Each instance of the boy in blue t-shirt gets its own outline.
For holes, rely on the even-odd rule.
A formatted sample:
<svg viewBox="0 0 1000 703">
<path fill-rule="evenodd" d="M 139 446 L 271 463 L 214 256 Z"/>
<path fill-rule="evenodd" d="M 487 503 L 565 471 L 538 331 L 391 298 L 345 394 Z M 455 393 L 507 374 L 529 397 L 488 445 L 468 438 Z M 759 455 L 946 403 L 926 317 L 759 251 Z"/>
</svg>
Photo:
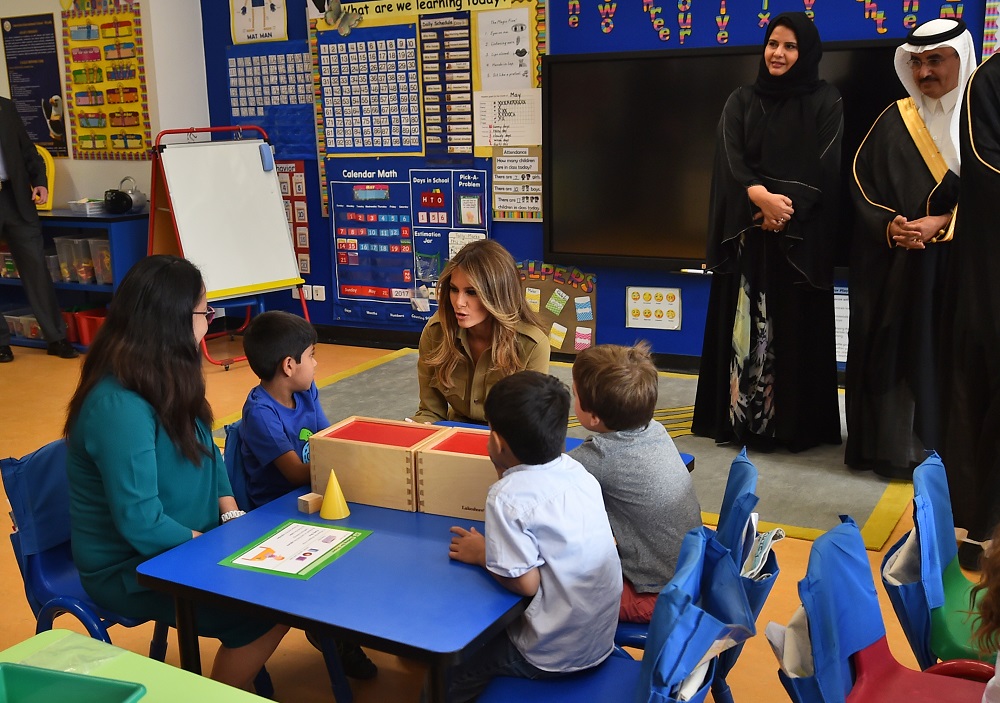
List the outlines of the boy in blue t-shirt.
<svg viewBox="0 0 1000 703">
<path fill-rule="evenodd" d="M 255 508 L 310 482 L 308 439 L 310 435 L 330 425 L 321 407 L 314 381 L 316 362 L 314 356 L 317 335 L 312 325 L 301 317 L 283 311 L 268 311 L 254 318 L 244 334 L 244 350 L 251 368 L 260 380 L 260 384 L 251 390 L 245 403 L 241 428 L 242 450 L 250 508 Z"/>
<path fill-rule="evenodd" d="M 250 510 L 255 508 L 310 482 L 308 439 L 312 434 L 331 425 L 319 403 L 318 391 L 314 382 L 316 332 L 310 323 L 298 316 L 282 311 L 268 311 L 254 318 L 244 334 L 243 343 L 249 365 L 261 382 L 250 392 L 243 408 L 243 420 L 241 426 L 242 452 Z M 336 642 L 336 646 L 346 675 L 357 679 L 369 679 L 377 675 L 377 668 L 358 645 Z M 310 642 L 321 649 L 317 638 L 307 631 Z"/>
</svg>

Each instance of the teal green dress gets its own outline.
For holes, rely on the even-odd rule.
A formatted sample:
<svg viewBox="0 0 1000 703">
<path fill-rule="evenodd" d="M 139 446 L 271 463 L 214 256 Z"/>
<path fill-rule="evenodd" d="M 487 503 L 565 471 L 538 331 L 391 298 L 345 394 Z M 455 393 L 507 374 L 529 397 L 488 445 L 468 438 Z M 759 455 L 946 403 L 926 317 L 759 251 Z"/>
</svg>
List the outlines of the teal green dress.
<svg viewBox="0 0 1000 703">
<path fill-rule="evenodd" d="M 219 525 L 219 497 L 233 495 L 222 458 L 215 447 L 208 427 L 197 419 L 198 440 L 213 450 L 197 466 L 182 455 L 165 431 L 152 406 L 138 394 L 124 388 L 110 376 L 91 389 L 70 432 L 67 471 L 69 482 L 73 556 L 86 592 L 100 605 L 122 615 L 176 624 L 172 597 L 139 586 L 135 567 L 147 559 L 192 539 L 192 529 L 203 533 Z M 220 639 L 228 648 L 247 645 L 274 626 L 230 613 L 198 609 L 199 634 Z"/>
</svg>

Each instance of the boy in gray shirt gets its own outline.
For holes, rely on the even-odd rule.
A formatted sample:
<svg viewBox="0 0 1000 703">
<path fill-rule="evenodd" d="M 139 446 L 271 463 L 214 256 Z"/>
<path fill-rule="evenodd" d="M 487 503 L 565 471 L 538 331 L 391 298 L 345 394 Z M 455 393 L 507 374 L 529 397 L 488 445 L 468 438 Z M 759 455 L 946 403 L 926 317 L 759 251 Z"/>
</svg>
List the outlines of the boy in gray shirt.
<svg viewBox="0 0 1000 703">
<path fill-rule="evenodd" d="M 622 565 L 624 584 L 619 621 L 649 623 L 658 593 L 674 574 L 682 539 L 689 530 L 702 525 L 701 512 L 691 478 L 673 442 L 661 423 L 652 420 L 658 396 L 658 374 L 645 341 L 633 347 L 601 344 L 578 353 L 573 369 L 575 412 L 583 428 L 596 432 L 570 453 L 599 481 Z"/>
</svg>

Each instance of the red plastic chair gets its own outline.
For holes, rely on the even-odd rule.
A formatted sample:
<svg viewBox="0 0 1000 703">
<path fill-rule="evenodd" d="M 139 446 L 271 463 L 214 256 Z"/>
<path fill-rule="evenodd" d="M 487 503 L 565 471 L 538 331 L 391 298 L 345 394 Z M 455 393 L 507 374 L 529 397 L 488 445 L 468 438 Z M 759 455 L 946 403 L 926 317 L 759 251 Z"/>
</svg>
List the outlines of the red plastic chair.
<svg viewBox="0 0 1000 703">
<path fill-rule="evenodd" d="M 809 658 L 790 657 L 778 675 L 790 699 L 796 703 L 950 703 L 981 703 L 986 683 L 993 673 L 993 667 L 983 662 L 953 662 L 923 671 L 912 670 L 898 663 L 888 648 L 882 616 L 867 554 L 858 527 L 848 516 L 845 522 L 814 541 L 805 578 L 800 581 L 798 589 L 808 624 L 808 642 L 799 642 L 799 650 L 808 647 Z M 771 623 L 766 632 L 776 651 L 787 652 L 791 649 L 792 628 L 785 629 L 782 637 L 777 636 L 781 628 Z"/>
</svg>

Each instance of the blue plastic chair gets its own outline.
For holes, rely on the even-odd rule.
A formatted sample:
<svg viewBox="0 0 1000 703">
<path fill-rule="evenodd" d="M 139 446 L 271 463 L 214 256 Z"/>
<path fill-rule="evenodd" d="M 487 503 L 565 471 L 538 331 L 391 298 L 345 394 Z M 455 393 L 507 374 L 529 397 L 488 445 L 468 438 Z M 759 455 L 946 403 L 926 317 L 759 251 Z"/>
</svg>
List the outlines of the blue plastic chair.
<svg viewBox="0 0 1000 703">
<path fill-rule="evenodd" d="M 248 511 L 251 509 L 247 491 L 247 480 L 242 457 L 242 439 L 240 433 L 240 428 L 243 420 L 238 420 L 233 423 L 225 425 L 224 461 L 234 497 L 240 510 Z"/>
<path fill-rule="evenodd" d="M 995 657 L 992 653 L 984 657 L 972 643 L 976 620 L 969 612 L 970 596 L 973 584 L 962 573 L 958 560 L 951 501 L 945 469 L 938 453 L 933 452 L 915 469 L 913 477 L 914 495 L 913 505 L 914 531 L 903 536 L 887 553 L 882 563 L 882 582 L 909 643 L 922 669 L 926 669 L 940 660 L 987 658 L 990 662 Z M 885 575 L 886 565 L 911 537 L 919 543 L 919 577 L 911 582 L 898 585 L 889 582 Z"/>
<path fill-rule="evenodd" d="M 738 573 L 747 555 L 734 551 L 743 545 L 744 533 L 751 514 L 759 500 L 755 493 L 758 475 L 757 469 L 748 458 L 745 447 L 734 459 L 731 465 L 721 508 L 716 538 L 720 545 L 727 549 Z M 758 580 L 739 577 L 755 620 L 761 611 L 779 572 L 776 556 L 772 550 L 767 559 L 762 572 L 769 575 Z M 732 703 L 733 699 L 726 677 L 735 664 L 742 650 L 742 643 L 721 653 L 716 669 L 712 692 L 715 703 Z M 618 625 L 615 640 L 617 645 L 646 649 L 647 625 L 623 622 Z"/>
<path fill-rule="evenodd" d="M 242 420 L 225 425 L 225 444 L 223 453 L 224 461 L 235 499 L 239 508 L 246 511 L 251 509 L 247 491 L 247 478 L 243 462 L 241 428 Z M 327 669 L 334 695 L 337 703 L 352 703 L 353 694 L 336 650 L 336 641 L 333 637 L 317 636 Z M 266 669 L 262 669 L 260 677 L 267 676 Z"/>
<path fill-rule="evenodd" d="M 714 644 L 725 636 L 741 643 L 755 633 L 754 616 L 750 609 L 735 562 L 710 529 L 702 527 L 690 531 L 683 540 L 675 575 L 659 594 L 649 628 L 645 655 L 641 661 L 613 654 L 600 665 L 587 671 L 556 678 L 537 681 L 506 677 L 494 679 L 478 699 L 480 703 L 594 701 L 605 703 L 630 702 L 670 703 L 677 700 L 677 689 L 706 658 L 709 665 L 696 689 L 686 700 L 696 703 L 705 700 L 716 676 L 717 658 L 708 655 Z"/>
<path fill-rule="evenodd" d="M 796 703 L 881 703 L 885 701 L 979 703 L 985 688 L 983 677 L 992 675 L 992 667 L 984 662 L 966 662 L 968 669 L 944 666 L 940 671 L 979 677 L 976 681 L 925 671 L 915 671 L 898 664 L 889 650 L 870 564 L 859 529 L 851 518 L 842 515 L 844 522 L 818 538 L 813 545 L 805 577 L 799 583 L 798 590 L 807 619 L 812 670 L 796 672 L 794 677 L 779 669 L 779 678 L 792 701 Z"/>
<path fill-rule="evenodd" d="M 56 617 L 65 613 L 77 618 L 93 638 L 112 643 L 107 629 L 114 625 L 133 627 L 144 624 L 146 620 L 127 618 L 102 608 L 92 601 L 84 589 L 72 557 L 70 538 L 69 495 L 66 474 L 67 447 L 63 439 L 50 443 L 20 459 L 8 458 L 0 460 L 0 468 L 5 491 L 11 505 L 15 528 L 11 535 L 12 545 L 24 583 L 26 598 L 36 618 L 36 633 L 50 630 Z M 156 622 L 149 652 L 151 658 L 163 661 L 166 653 L 168 625 Z"/>
</svg>

